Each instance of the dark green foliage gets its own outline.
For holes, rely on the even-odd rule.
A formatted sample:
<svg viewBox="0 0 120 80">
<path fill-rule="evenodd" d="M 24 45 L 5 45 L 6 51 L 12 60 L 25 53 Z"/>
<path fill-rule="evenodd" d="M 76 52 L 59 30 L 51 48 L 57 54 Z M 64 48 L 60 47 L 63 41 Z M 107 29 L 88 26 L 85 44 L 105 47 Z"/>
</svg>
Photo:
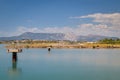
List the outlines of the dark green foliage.
<svg viewBox="0 0 120 80">
<path fill-rule="evenodd" d="M 110 39 L 106 38 L 98 41 L 99 43 L 112 44 L 120 44 L 120 39 Z"/>
</svg>

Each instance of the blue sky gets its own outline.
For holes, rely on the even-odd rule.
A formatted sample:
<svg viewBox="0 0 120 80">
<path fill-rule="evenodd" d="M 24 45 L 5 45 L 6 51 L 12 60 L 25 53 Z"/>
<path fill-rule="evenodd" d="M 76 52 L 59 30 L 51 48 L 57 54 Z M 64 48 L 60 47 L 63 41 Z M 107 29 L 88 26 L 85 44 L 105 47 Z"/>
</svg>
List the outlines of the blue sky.
<svg viewBox="0 0 120 80">
<path fill-rule="evenodd" d="M 120 37 L 120 23 L 119 25 L 120 19 L 120 0 L 0 0 L 0 36 L 9 36 L 18 35 L 25 32 L 58 32 L 69 33 L 73 33 L 77 35 L 87 35 L 91 34 L 98 35 L 115 36 Z"/>
</svg>

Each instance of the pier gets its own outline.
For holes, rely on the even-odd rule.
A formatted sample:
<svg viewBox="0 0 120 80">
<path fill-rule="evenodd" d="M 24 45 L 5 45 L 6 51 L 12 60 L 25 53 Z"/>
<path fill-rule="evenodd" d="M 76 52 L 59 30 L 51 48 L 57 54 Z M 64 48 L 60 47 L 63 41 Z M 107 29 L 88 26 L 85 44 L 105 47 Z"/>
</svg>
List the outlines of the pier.
<svg viewBox="0 0 120 80">
<path fill-rule="evenodd" d="M 11 49 L 7 49 L 8 54 L 9 53 L 12 53 L 12 61 L 15 62 L 17 61 L 17 53 L 21 53 L 22 51 L 22 49 L 14 48 L 9 48 Z"/>
</svg>

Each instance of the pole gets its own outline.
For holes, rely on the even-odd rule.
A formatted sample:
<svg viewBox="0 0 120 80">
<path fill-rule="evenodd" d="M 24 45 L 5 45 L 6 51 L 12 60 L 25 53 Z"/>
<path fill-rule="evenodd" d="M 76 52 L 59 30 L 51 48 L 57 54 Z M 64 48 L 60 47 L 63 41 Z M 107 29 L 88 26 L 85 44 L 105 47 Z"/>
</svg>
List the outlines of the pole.
<svg viewBox="0 0 120 80">
<path fill-rule="evenodd" d="M 12 54 L 12 61 L 15 62 L 17 61 L 17 54 L 18 53 L 14 52 Z"/>
</svg>

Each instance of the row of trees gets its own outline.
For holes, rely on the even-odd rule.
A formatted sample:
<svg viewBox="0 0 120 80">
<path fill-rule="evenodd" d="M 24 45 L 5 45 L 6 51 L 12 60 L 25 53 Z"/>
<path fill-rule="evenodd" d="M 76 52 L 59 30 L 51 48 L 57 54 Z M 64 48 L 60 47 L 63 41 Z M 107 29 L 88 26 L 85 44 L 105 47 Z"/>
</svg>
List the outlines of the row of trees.
<svg viewBox="0 0 120 80">
<path fill-rule="evenodd" d="M 120 39 L 110 39 L 106 38 L 98 41 L 99 43 L 108 44 L 120 44 Z"/>
</svg>

